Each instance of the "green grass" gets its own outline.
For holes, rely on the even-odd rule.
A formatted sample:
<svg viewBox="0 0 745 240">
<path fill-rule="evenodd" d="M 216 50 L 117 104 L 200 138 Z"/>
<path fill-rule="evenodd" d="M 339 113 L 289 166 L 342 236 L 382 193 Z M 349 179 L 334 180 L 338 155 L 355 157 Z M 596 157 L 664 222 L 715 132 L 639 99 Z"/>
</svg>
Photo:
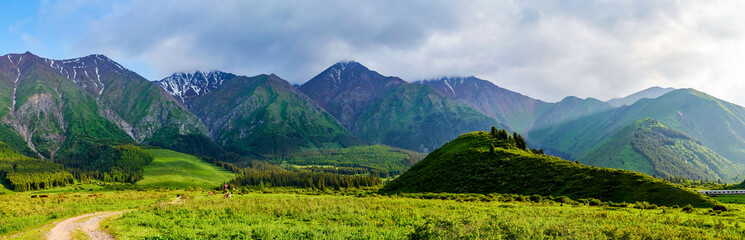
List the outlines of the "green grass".
<svg viewBox="0 0 745 240">
<path fill-rule="evenodd" d="M 207 197 L 201 194 L 180 204 L 149 206 L 136 211 L 125 213 L 121 218 L 105 222 L 104 227 L 119 239 L 558 239 L 742 239 L 745 235 L 744 215 L 737 213 L 743 209 L 739 206 L 729 205 L 735 212 L 710 212 L 706 209 L 694 209 L 692 213 L 685 213 L 679 208 L 663 208 L 652 210 L 606 207 L 563 205 L 557 203 L 497 202 L 417 199 L 394 196 L 362 197 L 323 195 L 317 196 L 290 194 L 258 194 L 236 195 L 230 200 L 219 197 Z"/>
<path fill-rule="evenodd" d="M 28 229 L 38 228 L 49 230 L 50 226 L 42 227 L 42 226 L 71 217 L 98 211 L 105 211 L 131 209 L 156 203 L 170 202 L 180 191 L 106 191 L 72 190 L 68 189 L 67 191 L 52 192 L 29 192 L 4 195 L 0 195 L 0 236 L 9 235 L 16 235 L 20 231 L 26 231 L 21 235 L 28 239 L 40 239 L 28 234 L 38 232 L 39 229 L 33 231 Z M 50 198 L 31 198 L 32 195 L 36 195 L 40 193 L 48 194 Z M 98 197 L 92 197 L 93 194 L 98 194 Z"/>
<path fill-rule="evenodd" d="M 144 178 L 136 183 L 139 185 L 157 187 L 178 188 L 194 187 L 209 188 L 214 188 L 234 178 L 234 174 L 228 171 L 210 164 L 196 157 L 190 155 L 163 149 L 148 149 L 155 157 L 152 163 L 144 167 Z"/>
<path fill-rule="evenodd" d="M 712 199 L 722 203 L 739 204 L 745 204 L 745 195 L 722 195 L 720 196 L 712 196 Z"/>
<path fill-rule="evenodd" d="M 18 236 L 22 239 L 40 239 L 57 222 L 67 218 L 98 211 L 130 209 L 135 210 L 102 222 L 102 229 L 120 239 L 530 239 L 744 239 L 745 205 L 725 204 L 729 211 L 719 212 L 699 207 L 688 214 L 680 208 L 639 209 L 631 207 L 590 206 L 579 204 L 563 204 L 545 199 L 537 201 L 505 198 L 488 198 L 492 195 L 466 194 L 402 195 L 380 196 L 364 190 L 327 191 L 323 192 L 277 188 L 266 191 L 280 193 L 249 193 L 228 199 L 217 196 L 210 197 L 203 191 L 163 190 L 139 191 L 96 191 L 80 190 L 51 195 L 50 199 L 30 198 L 31 193 L 21 193 L 17 195 L 0 195 L 0 236 Z M 183 201 L 176 204 L 163 204 L 172 201 L 175 194 L 183 194 Z M 446 197 L 437 199 L 421 199 L 429 196 Z M 89 197 L 97 192 L 100 197 Z"/>
</svg>

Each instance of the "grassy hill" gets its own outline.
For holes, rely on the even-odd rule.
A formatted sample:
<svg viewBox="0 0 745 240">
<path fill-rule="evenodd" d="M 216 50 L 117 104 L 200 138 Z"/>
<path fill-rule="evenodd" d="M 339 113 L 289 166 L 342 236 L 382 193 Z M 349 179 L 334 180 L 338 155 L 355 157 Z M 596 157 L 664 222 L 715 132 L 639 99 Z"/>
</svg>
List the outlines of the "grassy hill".
<svg viewBox="0 0 745 240">
<path fill-rule="evenodd" d="M 743 165 L 733 163 L 703 145 L 697 140 L 684 133 L 671 129 L 652 119 L 644 119 L 635 122 L 621 130 L 608 140 L 583 157 L 578 160 L 588 165 L 636 171 L 661 177 L 682 177 L 695 180 L 723 180 L 727 182 L 735 182 L 741 179 L 740 173 L 744 170 Z"/>
<path fill-rule="evenodd" d="M 177 188 L 194 187 L 211 188 L 216 187 L 234 178 L 234 174 L 228 171 L 210 164 L 194 156 L 190 155 L 163 149 L 150 149 L 149 152 L 153 154 L 155 158 L 151 164 L 144 167 L 144 178 L 136 183 L 140 185 L 160 187 Z"/>
<path fill-rule="evenodd" d="M 401 176 L 384 187 L 383 192 L 442 192 L 465 193 L 512 193 L 526 195 L 538 194 L 542 195 L 565 196 L 575 199 L 588 198 L 596 198 L 604 201 L 623 202 L 645 201 L 656 204 L 669 206 L 691 204 L 695 206 L 711 206 L 715 204 L 712 199 L 664 181 L 656 179 L 644 174 L 623 170 L 592 167 L 546 155 L 536 154 L 513 147 L 509 140 L 499 140 L 486 132 L 472 132 L 461 136 L 431 153 L 427 157 Z M 490 146 L 495 146 L 493 152 Z"/>
</svg>

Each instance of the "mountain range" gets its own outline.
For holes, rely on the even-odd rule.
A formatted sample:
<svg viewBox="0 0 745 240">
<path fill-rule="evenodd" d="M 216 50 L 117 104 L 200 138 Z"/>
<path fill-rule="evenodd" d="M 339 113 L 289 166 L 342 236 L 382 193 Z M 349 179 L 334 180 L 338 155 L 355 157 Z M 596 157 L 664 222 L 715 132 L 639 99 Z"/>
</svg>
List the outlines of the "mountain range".
<svg viewBox="0 0 745 240">
<path fill-rule="evenodd" d="M 476 77 L 448 77 L 410 82 L 394 76 L 385 76 L 353 61 L 335 63 L 302 85 L 293 85 L 274 74 L 246 76 L 217 71 L 174 74 L 158 81 L 149 81 L 101 54 L 65 60 L 47 59 L 28 53 L 0 56 L 0 140 L 21 154 L 65 164 L 102 145 L 140 144 L 164 147 L 202 155 L 206 152 L 222 151 L 257 159 L 281 158 L 303 152 L 380 144 L 421 152 L 434 150 L 462 134 L 494 126 L 523 134 L 531 147 L 546 149 L 546 153 L 592 165 L 627 169 L 664 177 L 683 177 L 699 180 L 741 181 L 745 163 L 745 109 L 692 89 L 651 88 L 626 97 L 605 102 L 592 98 L 567 97 L 558 102 L 546 102 L 508 90 Z"/>
<path fill-rule="evenodd" d="M 415 82 L 433 87 L 453 99 L 469 105 L 514 131 L 525 134 L 530 146 L 544 149 L 549 154 L 598 166 L 622 168 L 657 175 L 661 177 L 682 177 L 699 180 L 718 179 L 733 182 L 741 180 L 745 155 L 745 108 L 716 98 L 694 89 L 677 89 L 653 87 L 625 97 L 604 102 L 593 98 L 582 99 L 570 96 L 556 103 L 547 103 L 499 87 L 490 82 L 473 77 L 448 77 Z M 682 153 L 664 155 L 664 165 L 679 165 L 678 162 L 694 158 L 701 162 L 696 167 L 677 166 L 681 171 L 665 171 L 640 164 L 619 165 L 617 161 L 640 162 L 637 155 L 620 155 L 598 159 L 597 152 L 613 152 L 619 145 L 627 142 L 616 142 L 624 133 L 620 131 L 640 120 L 653 120 L 670 129 L 684 134 L 691 144 L 685 145 L 688 154 L 696 154 L 697 157 L 680 158 Z M 655 152 L 670 152 L 669 145 L 654 145 Z M 726 166 L 718 172 L 712 166 Z"/>
</svg>

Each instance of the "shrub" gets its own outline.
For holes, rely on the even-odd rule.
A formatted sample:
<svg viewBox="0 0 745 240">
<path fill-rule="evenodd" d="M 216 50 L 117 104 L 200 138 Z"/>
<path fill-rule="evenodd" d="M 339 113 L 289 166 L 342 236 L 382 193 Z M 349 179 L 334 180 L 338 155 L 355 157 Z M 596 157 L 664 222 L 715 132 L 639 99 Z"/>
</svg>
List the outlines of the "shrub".
<svg viewBox="0 0 745 240">
<path fill-rule="evenodd" d="M 683 207 L 682 211 L 688 213 L 690 213 L 694 211 L 694 209 L 692 205 L 691 204 L 687 204 L 687 205 Z"/>
<path fill-rule="evenodd" d="M 723 205 L 716 205 L 711 208 L 715 211 L 727 211 L 727 208 Z"/>
</svg>

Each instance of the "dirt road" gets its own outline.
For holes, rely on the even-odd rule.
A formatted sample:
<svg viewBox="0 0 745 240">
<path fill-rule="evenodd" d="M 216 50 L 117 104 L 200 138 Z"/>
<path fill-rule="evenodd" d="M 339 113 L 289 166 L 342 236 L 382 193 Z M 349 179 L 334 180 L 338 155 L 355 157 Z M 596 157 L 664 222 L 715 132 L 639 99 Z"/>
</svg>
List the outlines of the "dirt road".
<svg viewBox="0 0 745 240">
<path fill-rule="evenodd" d="M 59 223 L 53 228 L 49 232 L 47 235 L 47 240 L 66 240 L 70 238 L 71 233 L 77 229 L 81 230 L 94 240 L 103 240 L 114 239 L 113 237 L 102 231 L 99 228 L 100 221 L 106 218 L 124 213 L 125 211 L 111 211 L 107 212 L 99 212 L 87 214 L 67 219 Z"/>
</svg>

